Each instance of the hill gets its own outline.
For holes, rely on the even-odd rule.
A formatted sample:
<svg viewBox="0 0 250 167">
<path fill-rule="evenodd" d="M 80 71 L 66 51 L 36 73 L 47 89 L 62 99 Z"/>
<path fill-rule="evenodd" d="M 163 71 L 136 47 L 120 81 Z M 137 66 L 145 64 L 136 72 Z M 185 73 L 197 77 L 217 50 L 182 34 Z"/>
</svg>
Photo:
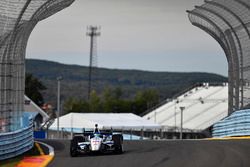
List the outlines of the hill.
<svg viewBox="0 0 250 167">
<path fill-rule="evenodd" d="M 113 69 L 99 68 L 95 70 L 93 78 L 93 89 L 100 93 L 106 88 L 121 88 L 123 92 L 123 97 L 128 98 L 134 97 L 134 96 L 138 90 L 153 89 L 158 90 L 161 99 L 171 98 L 177 93 L 186 89 L 197 83 L 207 82 L 211 83 L 218 83 L 227 82 L 227 78 L 223 76 L 217 74 L 198 72 L 155 72 L 135 70 L 125 70 Z M 88 67 L 81 66 L 77 65 L 68 65 L 44 60 L 26 59 L 26 72 L 32 74 L 44 83 L 48 90 L 42 92 L 46 102 L 49 102 L 55 105 L 56 104 L 57 90 L 57 82 L 56 78 L 59 76 L 63 77 L 61 84 L 62 101 L 63 101 L 70 97 L 87 98 L 88 78 Z"/>
</svg>

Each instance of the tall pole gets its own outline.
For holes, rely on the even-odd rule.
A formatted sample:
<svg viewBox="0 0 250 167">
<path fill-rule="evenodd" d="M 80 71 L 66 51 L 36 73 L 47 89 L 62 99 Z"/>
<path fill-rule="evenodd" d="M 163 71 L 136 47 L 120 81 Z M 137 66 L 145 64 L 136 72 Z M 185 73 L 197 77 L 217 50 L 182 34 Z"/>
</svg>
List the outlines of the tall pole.
<svg viewBox="0 0 250 167">
<path fill-rule="evenodd" d="M 59 124 L 60 112 L 60 82 L 62 79 L 61 75 L 60 77 L 57 77 L 57 138 L 60 138 Z"/>
<path fill-rule="evenodd" d="M 90 53 L 89 68 L 89 72 L 88 76 L 89 74 L 88 78 L 89 76 L 88 81 L 88 99 L 90 99 L 90 95 L 92 87 L 92 75 L 93 61 L 93 45 L 94 47 L 93 42 L 94 40 L 93 39 L 94 35 L 93 37 L 93 32 L 91 32 L 90 37 Z"/>
<path fill-rule="evenodd" d="M 177 131 L 176 118 L 176 103 L 178 102 L 175 102 L 174 114 L 175 118 L 174 117 L 175 123 L 175 133 Z"/>
<path fill-rule="evenodd" d="M 95 40 L 97 36 L 100 36 L 100 32 L 97 31 L 101 28 L 99 28 L 96 26 L 89 26 L 88 28 L 87 26 L 88 33 L 87 31 L 87 36 L 90 36 L 90 54 L 89 69 L 88 86 L 88 99 L 90 99 L 90 95 L 92 87 L 92 77 L 93 67 L 96 60 L 95 61 L 96 57 L 95 52 L 96 54 L 95 41 L 97 40 Z"/>
<path fill-rule="evenodd" d="M 181 121 L 180 134 L 180 138 L 182 141 L 183 137 L 183 112 L 185 108 L 186 107 L 180 107 L 181 113 Z"/>
<path fill-rule="evenodd" d="M 156 123 L 156 114 L 157 114 L 155 110 L 154 115 L 154 123 Z"/>
</svg>

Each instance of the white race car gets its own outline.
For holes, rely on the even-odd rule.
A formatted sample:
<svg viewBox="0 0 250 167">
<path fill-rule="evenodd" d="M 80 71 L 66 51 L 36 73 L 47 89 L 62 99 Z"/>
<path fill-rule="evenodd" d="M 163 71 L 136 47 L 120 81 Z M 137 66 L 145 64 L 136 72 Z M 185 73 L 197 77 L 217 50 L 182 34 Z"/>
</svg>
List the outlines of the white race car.
<svg viewBox="0 0 250 167">
<path fill-rule="evenodd" d="M 95 132 L 97 133 L 89 132 L 84 132 L 83 134 L 79 134 L 75 135 L 71 141 L 70 148 L 70 155 L 73 157 L 77 156 L 79 154 L 84 154 L 92 152 L 96 152 L 105 153 L 109 152 L 119 154 L 123 153 L 123 138 L 121 134 L 115 134 L 104 132 Z"/>
</svg>

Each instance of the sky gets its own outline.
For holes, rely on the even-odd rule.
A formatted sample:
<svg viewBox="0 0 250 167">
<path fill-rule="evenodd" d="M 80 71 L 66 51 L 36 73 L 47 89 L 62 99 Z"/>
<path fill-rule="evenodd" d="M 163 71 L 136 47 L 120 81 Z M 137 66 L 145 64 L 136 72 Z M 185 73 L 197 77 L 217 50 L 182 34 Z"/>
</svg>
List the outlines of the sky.
<svg viewBox="0 0 250 167">
<path fill-rule="evenodd" d="M 31 34 L 28 42 L 26 58 L 49 60 L 67 64 L 74 64 L 88 66 L 89 62 L 90 39 L 86 34 L 88 25 L 100 26 L 101 35 L 97 39 L 97 66 L 106 68 L 117 69 L 134 69 L 150 71 L 192 72 L 208 72 L 215 73 L 227 76 L 228 67 L 225 54 L 217 42 L 209 35 L 200 29 L 192 25 L 188 19 L 186 11 L 194 9 L 194 6 L 203 4 L 204 0 L 76 0 L 71 6 L 43 21 L 39 22 Z"/>
</svg>

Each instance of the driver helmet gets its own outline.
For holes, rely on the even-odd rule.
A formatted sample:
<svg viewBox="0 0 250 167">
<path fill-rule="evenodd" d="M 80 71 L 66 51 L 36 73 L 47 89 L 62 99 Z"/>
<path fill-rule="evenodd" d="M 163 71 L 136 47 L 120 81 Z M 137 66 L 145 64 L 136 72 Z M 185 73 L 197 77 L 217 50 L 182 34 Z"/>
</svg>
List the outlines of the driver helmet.
<svg viewBox="0 0 250 167">
<path fill-rule="evenodd" d="M 94 133 L 99 133 L 98 124 L 95 124 L 95 128 Z"/>
</svg>

